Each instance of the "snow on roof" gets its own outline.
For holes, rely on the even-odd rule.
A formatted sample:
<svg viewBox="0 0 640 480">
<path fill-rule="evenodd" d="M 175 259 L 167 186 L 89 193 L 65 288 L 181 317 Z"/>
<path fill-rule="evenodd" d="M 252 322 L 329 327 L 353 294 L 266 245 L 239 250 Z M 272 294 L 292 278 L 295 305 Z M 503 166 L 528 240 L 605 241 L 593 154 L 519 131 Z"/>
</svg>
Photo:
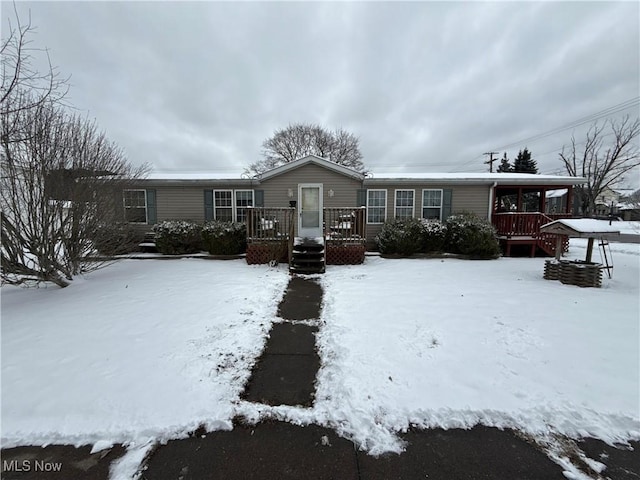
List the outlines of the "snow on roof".
<svg viewBox="0 0 640 480">
<path fill-rule="evenodd" d="M 545 192 L 546 198 L 555 198 L 560 197 L 568 193 L 568 189 L 565 189 L 567 188 L 563 189 L 549 190 Z"/>
<path fill-rule="evenodd" d="M 154 172 L 147 175 L 146 179 L 153 180 L 220 180 L 241 179 L 242 175 L 238 173 L 229 173 L 207 172 L 174 173 Z"/>
<path fill-rule="evenodd" d="M 631 195 L 635 193 L 637 191 L 636 189 L 628 188 L 611 188 L 612 191 L 620 195 L 625 196 Z"/>
<path fill-rule="evenodd" d="M 606 233 L 620 233 L 620 228 L 614 224 L 609 226 L 609 221 L 605 220 L 587 219 L 561 219 L 541 226 L 540 229 L 541 232 L 567 234 L 571 236 L 583 237 L 594 236 Z"/>
<path fill-rule="evenodd" d="M 377 180 L 381 181 L 398 180 L 433 180 L 456 181 L 474 181 L 488 183 L 498 182 L 500 184 L 561 184 L 568 185 L 583 184 L 586 180 L 581 177 L 546 175 L 527 174 L 521 173 L 403 173 L 377 173 L 373 172 L 370 177 L 367 177 L 366 181 Z"/>
<path fill-rule="evenodd" d="M 452 183 L 465 182 L 511 184 L 523 184 L 572 185 L 585 183 L 585 179 L 578 177 L 513 173 L 421 173 L 371 173 L 364 180 L 369 183 L 396 181 L 428 180 Z M 147 175 L 146 180 L 175 181 L 200 181 L 249 180 L 242 173 L 198 172 L 153 172 Z M 278 167 L 263 174 L 262 179 L 283 173 L 290 169 L 309 163 L 314 163 L 326 166 L 349 176 L 361 176 L 360 173 L 317 157 L 309 156 L 296 162 Z"/>
</svg>

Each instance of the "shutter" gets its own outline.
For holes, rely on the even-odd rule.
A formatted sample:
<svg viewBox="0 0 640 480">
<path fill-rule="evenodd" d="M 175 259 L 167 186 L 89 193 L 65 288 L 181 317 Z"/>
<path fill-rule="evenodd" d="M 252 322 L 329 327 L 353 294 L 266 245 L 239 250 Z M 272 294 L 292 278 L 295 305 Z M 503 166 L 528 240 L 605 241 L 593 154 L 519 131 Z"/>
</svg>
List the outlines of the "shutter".
<svg viewBox="0 0 640 480">
<path fill-rule="evenodd" d="M 204 200 L 205 220 L 206 222 L 214 220 L 213 197 L 213 190 L 204 190 Z"/>
<path fill-rule="evenodd" d="M 264 207 L 264 190 L 254 190 L 254 194 L 255 206 L 258 207 Z"/>
<path fill-rule="evenodd" d="M 358 189 L 357 192 L 357 201 L 356 206 L 360 207 L 365 206 L 366 206 L 367 194 L 367 190 L 365 189 Z"/>
<path fill-rule="evenodd" d="M 447 219 L 452 213 L 452 189 L 443 189 L 443 196 L 442 219 L 443 221 Z"/>
<path fill-rule="evenodd" d="M 147 205 L 147 224 L 153 225 L 157 223 L 157 219 L 156 196 L 156 189 L 146 189 Z"/>
</svg>

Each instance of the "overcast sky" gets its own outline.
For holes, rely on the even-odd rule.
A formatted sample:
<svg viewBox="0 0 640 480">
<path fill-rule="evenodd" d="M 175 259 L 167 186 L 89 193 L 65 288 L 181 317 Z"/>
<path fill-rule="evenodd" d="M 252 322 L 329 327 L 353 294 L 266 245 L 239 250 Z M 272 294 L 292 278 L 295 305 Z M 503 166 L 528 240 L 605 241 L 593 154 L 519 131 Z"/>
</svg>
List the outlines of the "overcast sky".
<svg viewBox="0 0 640 480">
<path fill-rule="evenodd" d="M 199 171 L 238 172 L 260 157 L 262 140 L 293 122 L 318 123 L 329 129 L 341 127 L 358 136 L 366 167 L 375 172 L 460 171 L 485 172 L 483 153 L 494 150 L 514 158 L 520 148 L 528 147 L 543 173 L 559 172 L 559 147 L 570 142 L 574 128 L 536 139 L 531 138 L 610 108 L 616 115 L 638 115 L 640 88 L 640 3 L 411 2 L 249 3 L 21 2 L 16 6 L 24 19 L 30 10 L 33 25 L 37 27 L 33 46 L 47 47 L 53 64 L 65 75 L 71 75 L 69 102 L 98 122 L 112 140 L 122 146 L 133 164 L 150 163 L 157 172 Z M 3 34 L 12 12 L 11 3 L 2 2 Z M 584 127 L 574 129 L 580 140 Z"/>
</svg>

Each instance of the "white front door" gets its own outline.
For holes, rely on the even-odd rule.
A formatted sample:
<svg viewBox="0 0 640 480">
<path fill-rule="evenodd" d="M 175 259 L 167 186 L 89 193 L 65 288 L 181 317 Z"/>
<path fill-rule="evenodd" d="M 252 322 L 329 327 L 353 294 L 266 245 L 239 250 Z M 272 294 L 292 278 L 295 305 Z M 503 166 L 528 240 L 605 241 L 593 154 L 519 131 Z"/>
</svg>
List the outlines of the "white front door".
<svg viewBox="0 0 640 480">
<path fill-rule="evenodd" d="M 301 237 L 315 238 L 322 237 L 323 222 L 322 217 L 323 205 L 322 201 L 323 193 L 323 184 L 298 184 L 298 200 L 299 212 L 298 235 Z"/>
</svg>

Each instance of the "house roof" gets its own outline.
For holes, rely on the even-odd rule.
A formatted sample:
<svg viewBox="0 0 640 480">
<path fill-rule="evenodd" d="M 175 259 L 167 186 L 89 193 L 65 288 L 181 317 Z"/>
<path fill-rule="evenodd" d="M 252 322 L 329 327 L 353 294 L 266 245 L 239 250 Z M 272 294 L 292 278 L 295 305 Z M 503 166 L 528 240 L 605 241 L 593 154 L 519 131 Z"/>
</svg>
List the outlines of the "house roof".
<svg viewBox="0 0 640 480">
<path fill-rule="evenodd" d="M 616 226 L 610 225 L 608 221 L 604 220 L 588 219 L 561 219 L 541 226 L 540 231 L 544 233 L 552 233 L 565 235 L 576 238 L 582 238 L 597 237 L 603 234 L 620 234 L 620 230 Z"/>
<path fill-rule="evenodd" d="M 365 177 L 363 174 L 357 171 L 315 155 L 310 155 L 285 164 L 262 173 L 258 176 L 260 180 L 264 180 L 270 178 L 280 175 L 294 169 L 310 164 L 314 164 L 347 176 L 361 180 Z"/>
<path fill-rule="evenodd" d="M 146 179 L 151 180 L 209 180 L 213 179 L 220 180 L 234 180 L 241 179 L 241 175 L 237 173 L 232 173 L 199 172 L 181 173 L 170 173 L 154 172 L 147 175 Z"/>
<path fill-rule="evenodd" d="M 199 172 L 179 173 L 169 173 L 155 172 L 148 175 L 145 180 L 151 182 L 157 182 L 167 184 L 187 183 L 192 184 L 220 184 L 232 182 L 240 184 L 254 184 L 286 173 L 290 171 L 310 164 L 314 164 L 343 175 L 362 181 L 369 185 L 376 185 L 394 183 L 406 183 L 419 181 L 443 184 L 457 184 L 461 183 L 481 185 L 487 184 L 508 185 L 538 185 L 559 186 L 578 185 L 587 182 L 584 178 L 578 177 L 513 173 L 371 173 L 365 174 L 315 155 L 310 155 L 295 161 L 285 164 L 262 173 L 255 178 L 249 178 L 243 174 L 233 173 Z"/>
<path fill-rule="evenodd" d="M 587 181 L 581 177 L 543 175 L 516 173 L 390 173 L 373 174 L 365 180 L 369 183 L 412 182 L 419 180 L 437 181 L 440 183 L 460 183 L 491 184 L 496 183 L 499 185 L 557 185 L 562 186 L 583 184 Z"/>
</svg>

